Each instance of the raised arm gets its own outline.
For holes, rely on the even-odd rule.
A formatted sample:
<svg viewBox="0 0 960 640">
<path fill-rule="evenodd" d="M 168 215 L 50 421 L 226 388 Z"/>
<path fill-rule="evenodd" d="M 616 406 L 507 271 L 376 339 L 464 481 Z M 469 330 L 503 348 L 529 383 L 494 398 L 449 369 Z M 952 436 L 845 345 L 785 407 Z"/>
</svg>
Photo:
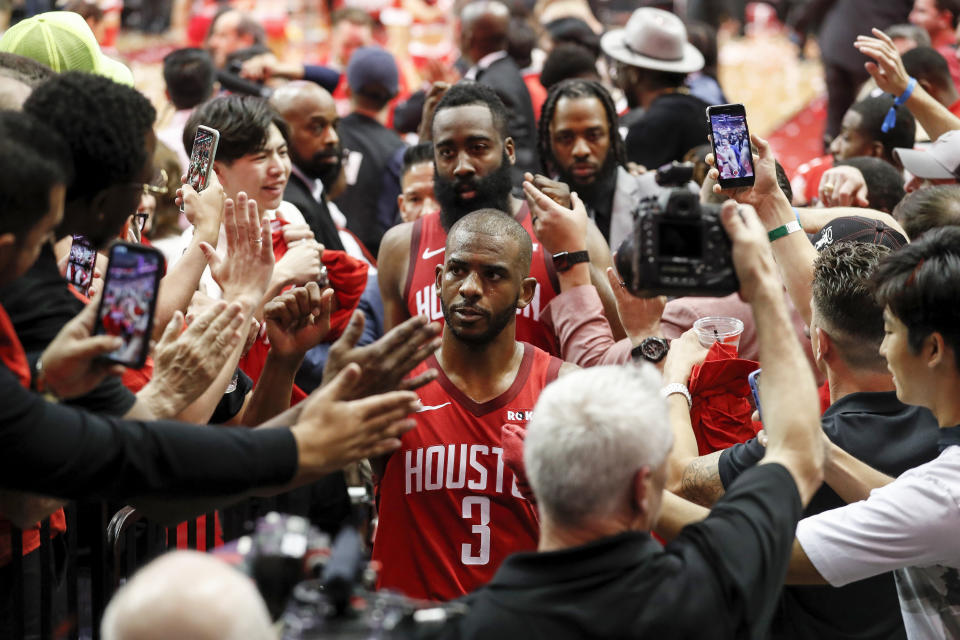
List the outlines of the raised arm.
<svg viewBox="0 0 960 640">
<path fill-rule="evenodd" d="M 207 266 L 207 259 L 200 246 L 203 243 L 217 245 L 224 214 L 225 193 L 215 173 L 211 172 L 207 188 L 199 194 L 187 183 L 182 186 L 176 202 L 182 202 L 185 215 L 194 228 L 190 242 L 183 254 L 168 270 L 161 282 L 158 292 L 154 328 L 154 338 L 158 339 L 175 311 L 185 312 L 199 283 L 204 270 Z"/>
<path fill-rule="evenodd" d="M 756 323 L 760 358 L 764 371 L 760 393 L 768 442 L 765 455 L 760 464 L 778 462 L 788 469 L 796 482 L 803 504 L 807 504 L 822 482 L 825 453 L 819 415 L 819 403 L 815 382 L 798 340 L 792 331 L 785 331 L 790 322 L 764 226 L 752 209 L 744 207 L 739 213 L 734 204 L 727 202 L 722 211 L 723 224 L 733 243 L 734 262 L 741 285 L 741 296 L 751 304 Z"/>
<path fill-rule="evenodd" d="M 542 317 L 557 335 L 564 359 L 582 366 L 622 363 L 630 360 L 630 341 L 617 341 L 609 324 L 601 294 L 594 284 L 594 264 L 578 263 L 565 272 L 557 274 L 561 292 L 547 305 Z M 592 251 L 588 235 L 590 225 L 585 208 L 575 193 L 569 195 L 571 207 L 563 206 L 541 189 L 531 180 L 524 180 L 524 190 L 533 219 L 534 231 L 548 253 Z M 612 298 L 617 290 L 610 286 L 608 274 L 603 273 L 605 290 Z"/>
<path fill-rule="evenodd" d="M 754 156 L 756 178 L 754 187 L 723 192 L 717 184 L 713 188 L 715 193 L 725 193 L 740 203 L 751 205 L 755 210 L 766 232 L 774 232 L 777 237 L 770 239 L 764 234 L 765 245 L 772 247 L 773 255 L 780 270 L 782 280 L 794 305 L 807 325 L 812 321 L 810 304 L 812 293 L 813 267 L 816 251 L 804 233 L 800 233 L 797 218 L 789 201 L 777 183 L 775 161 L 768 142 L 756 136 L 751 136 L 752 141 L 759 151 L 759 156 Z M 711 168 L 707 175 L 715 181 L 718 176 L 717 168 Z M 707 164 L 714 165 L 712 153 L 707 155 Z"/>
<path fill-rule="evenodd" d="M 865 64 L 867 70 L 876 82 L 879 88 L 898 97 L 902 96 L 908 88 L 910 80 L 898 51 L 891 38 L 881 30 L 874 28 L 872 32 L 874 37 L 858 36 L 854 44 L 855 49 L 874 60 Z M 931 138 L 935 140 L 948 131 L 960 129 L 960 120 L 921 87 L 916 82 L 911 94 L 904 104 Z"/>
</svg>

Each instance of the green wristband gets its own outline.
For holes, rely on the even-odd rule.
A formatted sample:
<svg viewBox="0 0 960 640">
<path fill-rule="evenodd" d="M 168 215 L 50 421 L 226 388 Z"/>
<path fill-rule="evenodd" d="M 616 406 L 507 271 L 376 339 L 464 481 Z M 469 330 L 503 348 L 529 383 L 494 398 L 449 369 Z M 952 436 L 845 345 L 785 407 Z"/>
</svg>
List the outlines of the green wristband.
<svg viewBox="0 0 960 640">
<path fill-rule="evenodd" d="M 795 232 L 801 231 L 802 227 L 798 221 L 793 220 L 768 232 L 768 240 L 771 242 Z"/>
</svg>

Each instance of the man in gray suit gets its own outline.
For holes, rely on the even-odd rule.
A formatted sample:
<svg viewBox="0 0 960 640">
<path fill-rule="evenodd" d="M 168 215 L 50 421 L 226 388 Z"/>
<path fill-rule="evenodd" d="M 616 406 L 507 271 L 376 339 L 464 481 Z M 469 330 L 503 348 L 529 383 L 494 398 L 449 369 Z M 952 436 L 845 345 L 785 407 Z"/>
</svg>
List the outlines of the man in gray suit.
<svg viewBox="0 0 960 640">
<path fill-rule="evenodd" d="M 656 184 L 654 171 L 637 176 L 627 171 L 625 146 L 617 131 L 617 111 L 607 90 L 597 82 L 583 79 L 570 79 L 553 85 L 543 106 L 538 134 L 538 149 L 543 169 L 547 176 L 564 182 L 579 195 L 612 250 L 616 250 L 633 229 L 634 222 L 632 212 L 641 198 L 657 194 L 661 188 Z"/>
</svg>

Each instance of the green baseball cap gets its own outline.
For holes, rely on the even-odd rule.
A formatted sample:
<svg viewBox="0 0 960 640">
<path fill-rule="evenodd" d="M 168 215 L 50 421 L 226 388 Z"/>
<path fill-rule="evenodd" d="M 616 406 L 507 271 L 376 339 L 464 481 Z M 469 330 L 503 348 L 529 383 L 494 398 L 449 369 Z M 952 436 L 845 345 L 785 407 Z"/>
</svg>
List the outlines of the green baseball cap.
<svg viewBox="0 0 960 640">
<path fill-rule="evenodd" d="M 123 64 L 104 55 L 93 33 L 83 17 L 76 13 L 67 11 L 55 11 L 40 14 L 23 20 L 6 31 L 0 39 L 0 51 L 21 55 L 40 62 L 57 72 L 78 71 L 101 75 L 121 84 L 133 86 L 132 72 Z"/>
</svg>

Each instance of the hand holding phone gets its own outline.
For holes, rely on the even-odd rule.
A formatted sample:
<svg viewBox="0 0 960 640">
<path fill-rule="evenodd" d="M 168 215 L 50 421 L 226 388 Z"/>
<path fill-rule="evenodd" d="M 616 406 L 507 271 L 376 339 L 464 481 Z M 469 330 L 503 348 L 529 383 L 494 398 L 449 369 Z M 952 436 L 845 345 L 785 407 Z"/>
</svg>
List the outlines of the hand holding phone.
<svg viewBox="0 0 960 640">
<path fill-rule="evenodd" d="M 745 109 L 742 104 L 713 105 L 706 109 L 714 158 L 714 163 L 719 173 L 718 183 L 723 190 L 744 187 L 754 186 L 755 177 L 749 130 L 747 125 Z"/>
<path fill-rule="evenodd" d="M 103 287 L 103 294 L 100 301 L 94 333 L 118 336 L 124 341 L 121 347 L 103 356 L 105 360 L 136 369 L 143 367 L 149 350 L 156 304 L 157 291 L 162 273 L 163 257 L 159 251 L 142 245 L 117 242 L 111 247 L 109 261 Z"/>
<path fill-rule="evenodd" d="M 213 166 L 220 135 L 216 129 L 200 125 L 196 133 L 186 174 L 186 183 L 199 193 L 205 189 L 208 183 L 210 174 L 213 170 Z M 181 203 L 181 212 L 184 207 Z"/>
</svg>

